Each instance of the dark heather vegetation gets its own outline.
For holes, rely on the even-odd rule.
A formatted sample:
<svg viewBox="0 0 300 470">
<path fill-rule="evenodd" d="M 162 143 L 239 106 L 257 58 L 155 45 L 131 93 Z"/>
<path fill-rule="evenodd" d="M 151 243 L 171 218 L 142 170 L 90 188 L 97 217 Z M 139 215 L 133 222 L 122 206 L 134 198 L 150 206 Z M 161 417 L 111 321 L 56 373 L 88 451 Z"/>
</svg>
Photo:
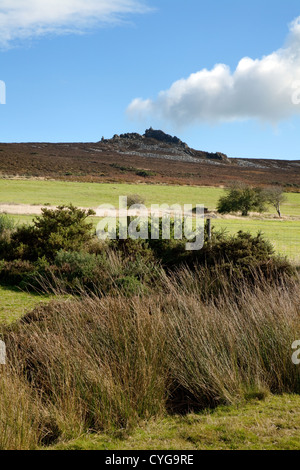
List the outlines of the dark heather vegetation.
<svg viewBox="0 0 300 470">
<path fill-rule="evenodd" d="M 242 403 L 253 398 L 262 399 L 269 394 L 300 393 L 300 369 L 291 362 L 291 344 L 300 337 L 300 286 L 297 274 L 287 260 L 276 256 L 270 243 L 259 233 L 256 237 L 240 231 L 235 237 L 213 231 L 211 240 L 206 233 L 204 247 L 200 252 L 185 252 L 185 240 L 125 240 L 101 241 L 97 239 L 88 217 L 92 213 L 70 206 L 55 210 L 44 209 L 32 226 L 15 227 L 7 216 L 0 219 L 0 282 L 28 288 L 55 292 L 60 300 L 38 307 L 13 325 L 2 327 L 1 336 L 7 345 L 8 363 L 0 373 L 0 449 L 33 449 L 72 439 L 91 432 L 129 432 L 143 421 L 169 414 L 196 411 L 221 405 Z"/>
</svg>

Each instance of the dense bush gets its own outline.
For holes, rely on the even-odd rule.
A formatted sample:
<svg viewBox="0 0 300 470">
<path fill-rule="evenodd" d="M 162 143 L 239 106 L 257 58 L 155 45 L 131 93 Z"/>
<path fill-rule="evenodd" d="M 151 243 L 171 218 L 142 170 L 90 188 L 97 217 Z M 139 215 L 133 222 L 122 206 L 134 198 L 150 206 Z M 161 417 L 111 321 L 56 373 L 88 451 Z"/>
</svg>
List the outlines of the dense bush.
<svg viewBox="0 0 300 470">
<path fill-rule="evenodd" d="M 226 195 L 222 196 L 219 200 L 217 207 L 218 213 L 225 214 L 233 212 L 241 212 L 243 216 L 247 216 L 250 211 L 255 211 L 262 212 L 265 210 L 266 196 L 265 192 L 261 188 L 248 186 L 248 185 L 240 183 L 235 183 L 226 189 Z"/>
<path fill-rule="evenodd" d="M 127 207 L 129 208 L 134 205 L 144 205 L 145 203 L 145 199 L 144 197 L 137 194 L 131 194 L 127 196 Z"/>
<path fill-rule="evenodd" d="M 241 231 L 235 235 L 228 236 L 224 231 L 218 232 L 212 231 L 212 238 L 208 240 L 207 227 L 205 229 L 205 243 L 201 250 L 192 252 L 186 251 L 187 238 L 179 240 L 175 239 L 175 223 L 171 220 L 170 229 L 170 239 L 163 239 L 162 218 L 159 222 L 159 240 L 151 239 L 151 227 L 149 219 L 146 231 L 149 235 L 147 240 L 118 239 L 107 242 L 97 240 L 92 230 L 93 224 L 86 221 L 91 212 L 71 207 L 60 206 L 57 210 L 44 209 L 41 217 L 36 218 L 33 225 L 19 227 L 7 237 L 0 239 L 0 256 L 5 259 L 0 265 L 0 281 L 24 287 L 35 286 L 43 280 L 59 279 L 61 287 L 68 290 L 91 289 L 104 293 L 112 292 L 121 286 L 124 292 L 127 286 L 128 295 L 141 293 L 155 282 L 155 277 L 161 266 L 168 272 L 172 272 L 185 264 L 195 270 L 204 267 L 217 272 L 222 268 L 222 273 L 230 276 L 235 272 L 252 279 L 258 271 L 270 280 L 277 280 L 283 274 L 293 274 L 293 270 L 288 261 L 275 256 L 273 246 L 259 233 L 255 236 Z"/>
<path fill-rule="evenodd" d="M 7 285 L 18 286 L 22 284 L 25 285 L 27 281 L 37 274 L 37 270 L 35 265 L 27 260 L 18 259 L 11 261 L 3 261 L 5 260 L 0 261 L 0 282 Z"/>
<path fill-rule="evenodd" d="M 138 170 L 136 173 L 137 176 L 145 177 L 145 178 L 147 177 L 156 176 L 156 173 L 152 171 L 146 170 Z"/>
<path fill-rule="evenodd" d="M 34 220 L 33 225 L 18 227 L 11 237 L 11 244 L 9 256 L 14 259 L 18 258 L 35 261 L 39 258 L 45 257 L 48 260 L 53 260 L 60 249 L 78 251 L 92 238 L 93 223 L 87 221 L 88 216 L 95 214 L 93 210 L 82 210 L 70 205 L 68 206 L 60 206 L 55 210 L 44 208 L 42 210 L 42 215 Z"/>
</svg>

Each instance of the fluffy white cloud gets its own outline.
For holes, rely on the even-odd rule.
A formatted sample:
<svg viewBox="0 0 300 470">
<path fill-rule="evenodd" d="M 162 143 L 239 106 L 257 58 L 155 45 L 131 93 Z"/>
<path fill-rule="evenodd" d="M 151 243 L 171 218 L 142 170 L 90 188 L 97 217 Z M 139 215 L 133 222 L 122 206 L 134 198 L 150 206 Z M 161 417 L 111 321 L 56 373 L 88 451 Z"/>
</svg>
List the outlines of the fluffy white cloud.
<svg viewBox="0 0 300 470">
<path fill-rule="evenodd" d="M 7 46 L 14 40 L 37 36 L 49 33 L 59 34 L 73 32 L 82 32 L 101 23 L 106 22 L 118 21 L 122 15 L 130 13 L 140 13 L 148 10 L 143 0 L 0 0 L 0 45 Z"/>
<path fill-rule="evenodd" d="M 211 70 L 204 69 L 174 83 L 168 90 L 160 92 L 156 100 L 150 100 L 134 99 L 127 110 L 130 117 L 137 119 L 156 117 L 167 121 L 180 127 L 203 122 L 214 123 L 255 118 L 275 123 L 300 112 L 300 16 L 290 24 L 290 32 L 284 47 L 260 59 L 254 60 L 248 57 L 241 59 L 235 71 L 231 71 L 229 67 L 223 64 L 218 64 Z"/>
</svg>

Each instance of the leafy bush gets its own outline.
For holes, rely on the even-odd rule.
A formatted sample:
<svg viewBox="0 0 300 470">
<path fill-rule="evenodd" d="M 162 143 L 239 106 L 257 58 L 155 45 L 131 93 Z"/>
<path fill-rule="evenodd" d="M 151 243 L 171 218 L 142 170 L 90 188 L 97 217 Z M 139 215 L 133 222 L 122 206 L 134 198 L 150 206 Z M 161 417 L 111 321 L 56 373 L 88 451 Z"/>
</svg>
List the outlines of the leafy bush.
<svg viewBox="0 0 300 470">
<path fill-rule="evenodd" d="M 240 183 L 232 185 L 226 189 L 227 194 L 219 199 L 217 207 L 217 211 L 221 214 L 225 214 L 233 212 L 237 212 L 241 211 L 243 216 L 247 216 L 250 211 L 256 211 L 261 212 L 265 211 L 266 195 L 261 188 L 256 188 Z"/>
<path fill-rule="evenodd" d="M 141 259 L 145 263 L 155 263 L 161 265 L 170 272 L 185 264 L 192 269 L 198 269 L 200 266 L 218 270 L 222 268 L 224 274 L 235 271 L 251 278 L 256 271 L 266 275 L 268 279 L 273 280 L 279 279 L 281 275 L 294 275 L 295 271 L 287 259 L 275 255 L 273 246 L 260 232 L 256 235 L 241 231 L 234 235 L 227 235 L 225 231 L 216 232 L 212 227 L 212 238 L 208 239 L 207 222 L 205 227 L 203 248 L 198 251 L 186 251 L 187 238 L 179 240 L 174 239 L 174 221 L 171 221 L 170 234 L 170 239 L 162 239 L 162 219 L 160 219 L 159 232 L 159 239 L 155 240 L 150 237 L 151 226 L 149 220 L 148 225 L 149 240 L 140 239 L 134 240 L 129 238 L 125 240 L 118 239 L 110 241 L 110 245 L 117 252 L 121 252 L 124 259 L 136 260 Z"/>
<path fill-rule="evenodd" d="M 8 255 L 12 258 L 19 258 L 33 261 L 43 257 L 52 262 L 60 249 L 67 250 L 80 251 L 85 243 L 89 241 L 92 237 L 93 223 L 87 221 L 88 216 L 96 214 L 91 210 L 86 210 L 79 209 L 71 205 L 67 206 L 60 206 L 55 210 L 44 208 L 42 210 L 42 216 L 36 218 L 31 226 L 21 226 L 12 234 L 11 241 L 11 251 Z"/>
<path fill-rule="evenodd" d="M 117 288 L 117 290 L 127 297 L 130 297 L 134 295 L 138 295 L 142 294 L 145 290 L 145 287 L 141 281 L 132 275 L 127 275 L 129 276 L 122 277 L 116 280 L 115 284 Z"/>
<path fill-rule="evenodd" d="M 127 196 L 127 207 L 131 207 L 133 205 L 144 205 L 145 203 L 145 199 L 144 197 L 137 194 L 132 194 Z"/>
</svg>

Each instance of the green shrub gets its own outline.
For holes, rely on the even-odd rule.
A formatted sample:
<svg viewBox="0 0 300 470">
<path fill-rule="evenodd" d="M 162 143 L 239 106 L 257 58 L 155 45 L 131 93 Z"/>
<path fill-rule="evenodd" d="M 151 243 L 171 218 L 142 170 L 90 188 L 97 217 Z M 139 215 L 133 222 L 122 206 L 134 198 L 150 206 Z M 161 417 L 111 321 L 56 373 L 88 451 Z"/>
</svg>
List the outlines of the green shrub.
<svg viewBox="0 0 300 470">
<path fill-rule="evenodd" d="M 129 208 L 133 205 L 144 205 L 145 203 L 145 199 L 144 197 L 137 194 L 132 194 L 127 196 L 127 207 Z"/>
<path fill-rule="evenodd" d="M 24 390 L 28 396 L 23 409 L 30 411 L 29 404 L 36 409 L 42 409 L 39 398 L 43 399 L 44 414 L 54 420 L 42 419 L 53 438 L 69 439 L 89 432 L 126 430 L 167 411 L 178 412 L 197 410 L 222 404 L 240 404 L 253 397 L 263 399 L 268 393 L 300 393 L 300 369 L 293 364 L 291 346 L 300 333 L 299 309 L 300 295 L 299 280 L 290 285 L 283 283 L 280 289 L 263 281 L 253 286 L 247 285 L 246 279 L 240 279 L 240 297 L 232 296 L 232 287 L 224 276 L 218 279 L 226 284 L 223 294 L 205 301 L 201 298 L 202 279 L 197 272 L 185 268 L 169 277 L 164 276 L 160 283 L 165 289 L 158 295 L 142 295 L 129 299 L 120 290 L 118 295 L 102 298 L 86 295 L 64 302 L 57 302 L 36 309 L 19 322 L 3 331 L 3 338 L 6 342 L 9 362 L 19 374 L 1 391 L 0 400 L 2 428 L 12 428 L 12 436 L 20 436 L 20 425 L 24 426 L 24 447 L 48 441 L 38 433 L 39 426 L 28 426 L 31 413 L 16 421 L 24 415 L 18 404 Z M 34 438 L 32 444 L 27 439 L 31 432 Z M 18 400 L 11 400 L 11 389 Z M 39 424 L 41 417 L 38 413 L 36 418 Z M 0 440 L 6 446 L 2 433 Z"/>
<path fill-rule="evenodd" d="M 227 194 L 221 197 L 218 202 L 217 209 L 219 213 L 224 214 L 241 211 L 243 216 L 247 216 L 250 211 L 257 211 L 262 212 L 265 210 L 266 196 L 264 192 L 261 188 L 253 187 L 247 185 L 242 183 L 235 183 L 226 189 Z"/>
<path fill-rule="evenodd" d="M 134 295 L 138 295 L 142 294 L 145 290 L 145 288 L 141 281 L 135 277 L 131 275 L 132 276 L 128 276 L 122 277 L 116 280 L 115 284 L 117 288 L 117 290 L 127 297 L 130 297 Z"/>
<path fill-rule="evenodd" d="M 86 211 L 70 205 L 68 206 L 60 206 L 55 210 L 43 208 L 41 216 L 35 219 L 32 226 L 21 226 L 12 234 L 11 241 L 11 252 L 9 256 L 16 258 L 26 259 L 31 261 L 35 261 L 39 258 L 45 257 L 49 261 L 54 260 L 58 251 L 65 250 L 80 251 L 86 242 L 92 239 L 93 222 L 87 222 L 87 218 L 95 212 L 91 210 Z"/>
<path fill-rule="evenodd" d="M 92 289 L 97 286 L 103 285 L 107 277 L 107 272 L 106 272 L 100 268 L 106 266 L 103 257 L 84 252 L 69 252 L 61 250 L 57 253 L 52 270 L 53 275 L 59 278 L 62 286 L 67 289 Z"/>
<path fill-rule="evenodd" d="M 156 176 L 156 173 L 152 171 L 146 170 L 138 170 L 136 173 L 137 176 L 140 176 L 145 178 L 153 176 Z"/>
</svg>

